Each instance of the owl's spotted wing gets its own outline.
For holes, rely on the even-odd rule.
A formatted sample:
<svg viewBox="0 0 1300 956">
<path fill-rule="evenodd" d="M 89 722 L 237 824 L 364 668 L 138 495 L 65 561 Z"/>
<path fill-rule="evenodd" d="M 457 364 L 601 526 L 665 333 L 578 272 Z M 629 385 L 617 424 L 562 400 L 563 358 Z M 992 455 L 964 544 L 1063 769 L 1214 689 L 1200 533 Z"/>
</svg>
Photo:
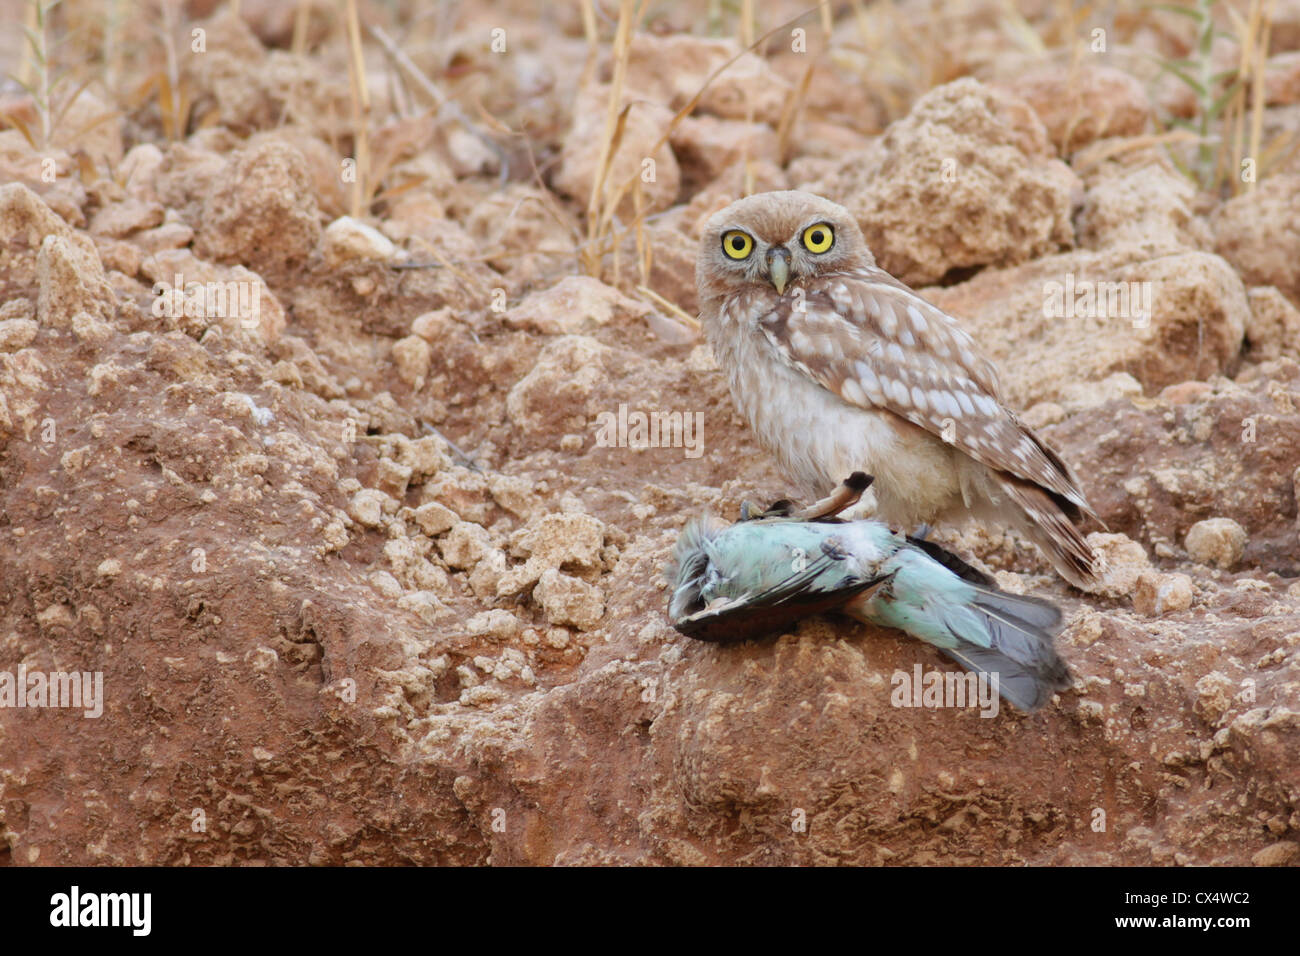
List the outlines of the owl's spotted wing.
<svg viewBox="0 0 1300 956">
<path fill-rule="evenodd" d="M 779 355 L 846 402 L 865 408 L 884 408 L 951 443 L 985 465 L 1037 485 L 1072 507 L 1093 514 L 1066 464 L 1001 404 L 995 367 L 978 352 L 971 338 L 952 318 L 877 269 L 831 274 L 779 299 L 777 306 L 759 319 L 759 326 Z"/>
</svg>

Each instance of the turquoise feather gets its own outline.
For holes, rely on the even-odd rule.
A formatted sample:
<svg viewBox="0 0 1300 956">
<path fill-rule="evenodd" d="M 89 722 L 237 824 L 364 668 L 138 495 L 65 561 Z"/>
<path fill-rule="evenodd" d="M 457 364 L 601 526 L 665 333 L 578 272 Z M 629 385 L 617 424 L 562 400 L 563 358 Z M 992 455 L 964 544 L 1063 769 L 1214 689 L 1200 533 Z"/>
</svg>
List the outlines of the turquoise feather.
<svg viewBox="0 0 1300 956">
<path fill-rule="evenodd" d="M 722 644 L 787 629 L 803 617 L 835 610 L 875 625 L 899 629 L 935 647 L 969 669 L 988 675 L 997 674 L 1000 695 L 1021 709 L 1035 710 L 1070 683 L 1068 669 L 1053 647 L 1061 625 L 1060 612 L 1047 601 L 1003 592 L 988 578 L 935 545 L 908 538 L 875 521 L 805 522 L 776 518 L 729 524 L 705 517 L 689 524 L 679 537 L 669 575 L 673 591 L 668 612 L 675 627 L 687 635 Z"/>
</svg>

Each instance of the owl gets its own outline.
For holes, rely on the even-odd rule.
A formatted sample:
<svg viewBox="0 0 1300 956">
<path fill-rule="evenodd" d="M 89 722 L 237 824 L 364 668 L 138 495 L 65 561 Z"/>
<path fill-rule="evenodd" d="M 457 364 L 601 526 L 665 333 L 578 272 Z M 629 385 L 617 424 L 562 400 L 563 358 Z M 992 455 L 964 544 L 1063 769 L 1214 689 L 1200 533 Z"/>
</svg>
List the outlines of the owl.
<svg viewBox="0 0 1300 956">
<path fill-rule="evenodd" d="M 703 328 L 737 407 L 789 480 L 808 496 L 823 497 L 856 470 L 875 476 L 875 517 L 899 529 L 958 524 L 970 519 L 1018 530 L 1039 547 L 1065 579 L 1087 591 L 1096 586 L 1101 563 L 1074 524 L 1085 514 L 1096 518 L 1068 465 L 1000 400 L 996 369 L 952 318 L 878 267 L 852 215 L 844 207 L 807 192 L 780 190 L 738 200 L 709 219 L 704 229 L 695 269 Z"/>
</svg>

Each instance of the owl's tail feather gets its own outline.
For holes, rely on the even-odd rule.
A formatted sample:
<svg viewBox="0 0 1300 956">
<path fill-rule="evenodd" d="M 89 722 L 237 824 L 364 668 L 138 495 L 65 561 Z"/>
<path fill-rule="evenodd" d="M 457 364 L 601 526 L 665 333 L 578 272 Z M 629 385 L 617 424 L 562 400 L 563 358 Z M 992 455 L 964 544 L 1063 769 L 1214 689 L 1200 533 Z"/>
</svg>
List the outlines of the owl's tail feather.
<svg viewBox="0 0 1300 956">
<path fill-rule="evenodd" d="M 1020 508 L 1025 517 L 1020 529 L 1047 556 L 1061 576 L 1083 591 L 1094 591 L 1099 587 L 1102 570 L 1101 560 L 1061 508 L 1048 493 L 1036 486 L 1022 480 L 1008 476 L 1002 476 L 1001 488 Z"/>
</svg>

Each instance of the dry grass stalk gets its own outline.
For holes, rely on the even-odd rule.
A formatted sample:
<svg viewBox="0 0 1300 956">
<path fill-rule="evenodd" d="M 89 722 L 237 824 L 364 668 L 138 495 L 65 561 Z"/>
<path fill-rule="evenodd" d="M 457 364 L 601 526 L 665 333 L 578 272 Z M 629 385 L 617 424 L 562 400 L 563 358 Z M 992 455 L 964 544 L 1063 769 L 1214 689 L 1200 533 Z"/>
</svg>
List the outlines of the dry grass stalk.
<svg viewBox="0 0 1300 956">
<path fill-rule="evenodd" d="M 626 69 L 619 69 L 619 58 L 626 60 L 632 19 L 628 20 L 628 36 L 621 47 L 616 34 L 614 50 L 615 70 L 597 178 L 594 184 L 587 210 L 587 237 L 579 252 L 585 273 L 599 278 L 604 254 L 616 249 L 626 230 L 616 231 L 614 220 L 622 200 L 639 181 L 641 173 L 639 167 L 609 195 L 604 187 L 612 166 L 612 159 L 621 141 L 626 122 L 627 107 L 617 110 Z M 714 70 L 687 102 L 672 118 L 663 133 L 647 152 L 651 156 L 667 143 L 681 122 L 695 111 L 704 93 L 719 76 L 741 58 L 766 42 L 773 36 L 792 27 L 816 8 L 810 9 L 774 27 Z M 625 6 L 631 15 L 631 0 L 622 0 Z M 618 30 L 623 31 L 624 19 L 621 13 Z"/>
<path fill-rule="evenodd" d="M 366 205 L 364 201 L 369 194 L 370 165 L 368 128 L 370 101 L 367 85 L 359 21 L 355 0 L 346 0 L 345 21 L 349 54 L 348 59 L 352 121 L 354 136 L 354 158 L 356 165 L 350 197 L 350 211 L 352 216 L 358 217 L 362 215 Z"/>
</svg>

